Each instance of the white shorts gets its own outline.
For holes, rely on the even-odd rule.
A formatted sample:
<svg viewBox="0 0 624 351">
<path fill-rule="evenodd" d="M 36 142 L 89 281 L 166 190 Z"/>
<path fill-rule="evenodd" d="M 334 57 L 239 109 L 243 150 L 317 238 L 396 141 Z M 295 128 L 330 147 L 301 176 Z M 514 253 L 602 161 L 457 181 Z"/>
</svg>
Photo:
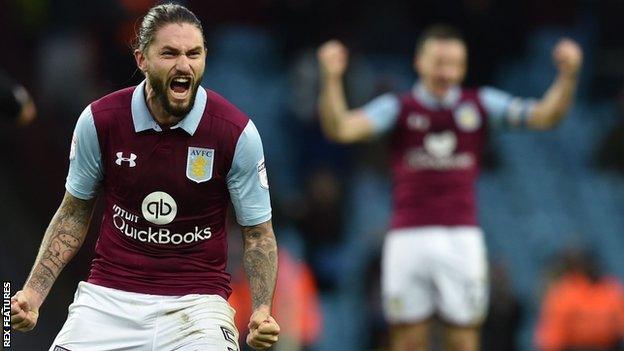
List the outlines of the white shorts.
<svg viewBox="0 0 624 351">
<path fill-rule="evenodd" d="M 127 292 L 100 286 L 84 282 L 80 282 L 73 302 L 70 306 L 67 320 L 49 350 L 54 351 L 107 351 L 116 350 L 139 351 L 229 351 L 238 350 L 238 333 L 234 324 L 234 310 L 221 296 L 192 294 L 183 296 L 160 296 Z"/>
<path fill-rule="evenodd" d="M 462 326 L 476 325 L 482 322 L 487 309 L 488 289 L 487 259 L 482 229 L 475 227 L 446 227 L 432 226 L 427 227 L 399 229 L 389 232 L 384 243 L 382 261 L 382 289 L 384 313 L 390 324 L 416 323 L 427 319 L 435 314 L 446 322 Z"/>
</svg>

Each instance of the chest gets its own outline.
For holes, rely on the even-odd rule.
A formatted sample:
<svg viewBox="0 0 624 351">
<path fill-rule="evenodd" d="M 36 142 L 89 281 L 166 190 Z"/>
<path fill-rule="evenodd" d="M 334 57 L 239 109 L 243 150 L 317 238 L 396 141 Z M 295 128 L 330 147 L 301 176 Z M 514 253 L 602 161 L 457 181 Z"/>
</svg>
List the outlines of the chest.
<svg viewBox="0 0 624 351">
<path fill-rule="evenodd" d="M 433 155 L 445 155 L 452 154 L 457 150 L 476 151 L 481 148 L 485 137 L 486 121 L 485 115 L 477 102 L 473 101 L 463 101 L 450 108 L 430 109 L 412 100 L 403 103 L 400 114 L 396 131 L 395 139 L 399 147 L 405 148 L 424 147 Z"/>
<path fill-rule="evenodd" d="M 105 182 L 107 189 L 117 197 L 131 202 L 139 201 L 153 192 L 164 192 L 177 199 L 185 199 L 185 203 L 199 203 L 208 199 L 215 201 L 226 193 L 226 177 L 230 167 L 231 159 L 219 139 L 206 135 L 197 135 L 191 136 L 180 130 L 171 130 L 160 132 L 150 131 L 139 133 L 118 133 L 109 137 L 107 149 L 103 154 L 105 167 Z"/>
</svg>

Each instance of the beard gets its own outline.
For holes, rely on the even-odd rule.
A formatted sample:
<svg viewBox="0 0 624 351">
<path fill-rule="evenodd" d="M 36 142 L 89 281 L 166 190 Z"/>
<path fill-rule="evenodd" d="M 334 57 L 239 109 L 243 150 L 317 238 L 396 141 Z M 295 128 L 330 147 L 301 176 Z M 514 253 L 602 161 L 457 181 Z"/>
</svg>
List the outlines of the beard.
<svg viewBox="0 0 624 351">
<path fill-rule="evenodd" d="M 154 75 L 147 75 L 148 80 L 154 92 L 156 98 L 160 103 L 164 110 L 169 114 L 176 117 L 181 118 L 187 115 L 191 110 L 193 108 L 197 92 L 201 81 L 201 76 L 195 82 L 192 82 L 190 87 L 191 91 L 189 100 L 187 104 L 179 104 L 175 105 L 171 102 L 167 93 L 167 89 L 169 89 L 169 82 Z"/>
</svg>

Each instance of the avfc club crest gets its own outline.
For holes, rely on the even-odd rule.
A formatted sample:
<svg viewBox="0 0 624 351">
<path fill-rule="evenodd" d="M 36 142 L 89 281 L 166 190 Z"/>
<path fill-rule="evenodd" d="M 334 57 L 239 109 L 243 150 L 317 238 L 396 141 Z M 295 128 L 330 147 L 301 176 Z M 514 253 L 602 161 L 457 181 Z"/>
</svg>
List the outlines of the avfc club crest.
<svg viewBox="0 0 624 351">
<path fill-rule="evenodd" d="M 465 132 L 473 132 L 480 128 L 482 123 L 480 114 L 478 110 L 474 104 L 470 103 L 464 103 L 459 106 L 455 109 L 454 114 L 455 121 L 459 129 Z"/>
<path fill-rule="evenodd" d="M 187 178 L 197 183 L 205 182 L 211 179 L 212 177 L 214 158 L 214 149 L 194 147 L 189 147 L 187 157 L 186 174 Z"/>
</svg>

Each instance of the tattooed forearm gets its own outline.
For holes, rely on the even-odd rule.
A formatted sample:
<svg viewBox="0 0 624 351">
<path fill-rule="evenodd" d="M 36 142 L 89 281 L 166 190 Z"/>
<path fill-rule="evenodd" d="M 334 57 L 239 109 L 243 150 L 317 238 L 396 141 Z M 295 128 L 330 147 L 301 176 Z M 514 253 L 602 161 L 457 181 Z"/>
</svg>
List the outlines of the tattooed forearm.
<svg viewBox="0 0 624 351">
<path fill-rule="evenodd" d="M 46 231 L 32 270 L 25 284 L 25 288 L 31 288 L 39 294 L 42 302 L 44 300 L 61 271 L 74 256 L 84 242 L 94 205 L 94 200 L 85 201 L 74 197 L 66 193 L 61 205 L 52 219 Z"/>
<path fill-rule="evenodd" d="M 40 264 L 35 266 L 27 283 L 26 286 L 31 288 L 38 292 L 40 295 L 45 296 L 50 287 L 52 282 L 56 279 L 55 273 L 44 265 Z"/>
<path fill-rule="evenodd" d="M 251 291 L 253 310 L 262 305 L 271 306 L 275 287 L 277 272 L 277 246 L 275 237 L 272 228 L 271 220 L 258 225 L 242 228 L 244 243 L 244 265 L 249 282 Z"/>
</svg>

